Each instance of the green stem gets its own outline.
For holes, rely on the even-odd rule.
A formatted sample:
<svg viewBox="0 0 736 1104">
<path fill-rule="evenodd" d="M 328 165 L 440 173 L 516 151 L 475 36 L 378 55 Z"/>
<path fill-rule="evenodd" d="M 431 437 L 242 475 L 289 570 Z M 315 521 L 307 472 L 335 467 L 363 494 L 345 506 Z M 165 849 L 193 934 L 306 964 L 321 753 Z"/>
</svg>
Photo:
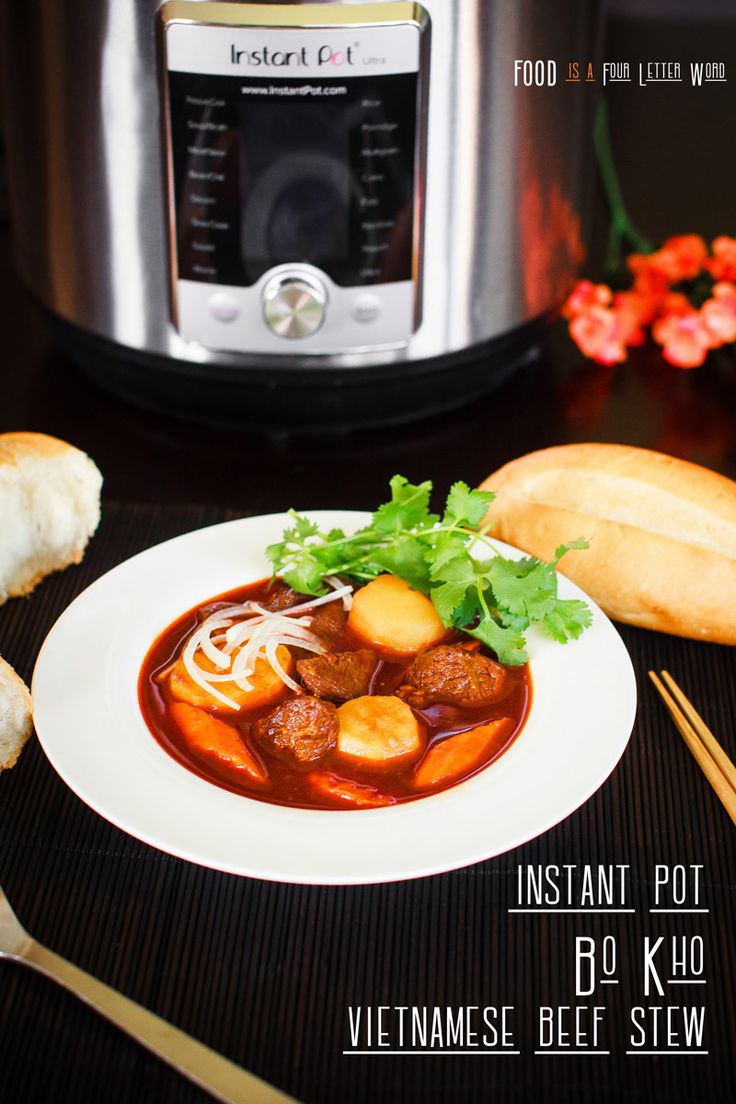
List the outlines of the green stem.
<svg viewBox="0 0 736 1104">
<path fill-rule="evenodd" d="M 486 618 L 491 619 L 491 615 L 485 597 L 483 587 L 483 581 L 481 575 L 478 573 L 476 581 L 476 589 L 478 596 L 480 606 Z"/>
<path fill-rule="evenodd" d="M 597 108 L 594 126 L 594 146 L 598 167 L 606 196 L 611 216 L 611 224 L 606 259 L 606 273 L 616 273 L 621 261 L 621 245 L 625 242 L 641 253 L 652 253 L 655 247 L 638 229 L 632 221 L 626 208 L 620 183 L 616 169 L 610 139 L 607 103 L 602 97 Z"/>
<path fill-rule="evenodd" d="M 375 577 L 371 574 L 360 571 L 360 567 L 371 559 L 376 550 L 390 545 L 397 534 L 388 534 L 379 538 L 372 532 L 360 532 L 351 536 L 336 539 L 329 542 L 330 547 L 368 545 L 364 554 L 355 556 L 329 568 L 329 573 L 333 575 L 345 574 L 353 578 L 368 580 Z M 458 524 L 438 525 L 432 528 L 411 535 L 420 540 L 446 533 L 459 533 L 469 541 L 480 542 L 496 556 L 501 555 L 485 535 L 485 530 L 477 531 Z M 323 547 L 327 542 L 316 546 L 296 543 L 296 547 L 287 553 L 290 562 L 296 562 L 300 555 L 307 553 L 314 547 Z M 284 568 L 284 561 L 274 569 Z"/>
<path fill-rule="evenodd" d="M 322 545 L 301 544 L 295 540 L 294 553 L 309 552 L 311 548 L 319 548 L 328 543 L 332 547 L 368 544 L 370 548 L 368 554 L 374 549 L 389 545 L 398 534 L 394 533 L 377 536 L 372 530 L 368 532 L 359 532 L 350 536 L 335 539 L 328 542 L 324 541 Z M 466 537 L 483 543 L 493 551 L 497 552 L 491 542 L 485 539 L 485 535 L 488 529 L 474 530 L 458 524 L 439 525 L 423 530 L 405 532 L 417 539 L 424 539 L 447 533 L 458 533 Z"/>
</svg>

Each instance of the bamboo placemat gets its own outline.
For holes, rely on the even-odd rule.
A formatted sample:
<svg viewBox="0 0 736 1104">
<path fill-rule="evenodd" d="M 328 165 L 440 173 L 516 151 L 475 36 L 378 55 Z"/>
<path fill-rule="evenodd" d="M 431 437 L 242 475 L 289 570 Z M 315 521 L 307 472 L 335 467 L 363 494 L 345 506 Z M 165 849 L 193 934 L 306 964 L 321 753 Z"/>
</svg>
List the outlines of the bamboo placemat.
<svg viewBox="0 0 736 1104">
<path fill-rule="evenodd" d="M 43 943 L 308 1104 L 516 1102 L 639 1101 L 656 1104 L 730 1103 L 736 1095 L 735 834 L 728 818 L 676 734 L 644 674 L 650 668 L 671 670 L 733 757 L 736 692 L 734 655 L 731 650 L 623 628 L 639 681 L 640 703 L 634 736 L 617 770 L 593 799 L 546 835 L 504 856 L 445 875 L 398 884 L 330 888 L 273 884 L 216 873 L 167 856 L 118 831 L 82 804 L 56 776 L 34 739 L 13 770 L 0 776 L 0 879 L 23 924 Z M 7 1102 L 181 1104 L 208 1099 L 71 998 L 41 979 L 5 962 L 0 965 L 0 1096 Z M 29 680 L 40 642 L 75 594 L 116 563 L 160 540 L 233 516 L 222 510 L 107 504 L 103 523 L 81 566 L 46 580 L 33 596 L 0 607 L 0 652 Z M 515 1006 L 517 1056 L 349 1056 L 348 1006 Z M 534 1056 L 538 1004 L 574 1005 L 574 936 L 618 937 L 620 982 L 576 1003 L 608 1005 L 610 1056 Z M 515 915 L 517 867 L 521 864 L 629 864 L 633 913 L 620 915 Z M 630 1008 L 640 1005 L 701 1005 L 706 1004 L 704 1056 L 627 1056 Z M 670 987 L 663 998 L 643 996 L 642 940 L 662 936 L 703 936 L 706 985 Z M 700 864 L 704 914 L 651 914 L 656 864 Z"/>
</svg>

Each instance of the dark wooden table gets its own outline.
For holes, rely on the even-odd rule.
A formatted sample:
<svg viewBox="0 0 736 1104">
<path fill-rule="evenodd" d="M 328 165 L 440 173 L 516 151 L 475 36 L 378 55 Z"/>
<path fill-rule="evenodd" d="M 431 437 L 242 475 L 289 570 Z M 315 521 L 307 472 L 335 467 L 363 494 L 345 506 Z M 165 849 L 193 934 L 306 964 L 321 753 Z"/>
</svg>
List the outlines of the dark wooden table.
<svg viewBox="0 0 736 1104">
<path fill-rule="evenodd" d="M 734 885 L 736 874 L 733 827 L 676 739 L 643 679 L 648 665 L 667 665 L 679 673 L 733 753 L 736 686 L 732 651 L 624 629 L 640 682 L 641 707 L 631 746 L 611 779 L 591 802 L 546 836 L 504 857 L 452 874 L 394 886 L 338 888 L 276 886 L 202 870 L 139 844 L 91 813 L 58 780 L 35 744 L 25 752 L 17 768 L 0 779 L 0 868 L 4 885 L 27 926 L 50 946 L 255 1071 L 310 1102 L 629 1101 L 689 1104 L 734 1099 Z M 736 362 L 726 353 L 693 373 L 670 368 L 651 347 L 635 351 L 627 365 L 611 370 L 583 362 L 560 326 L 553 330 L 538 361 L 474 407 L 398 429 L 303 437 L 212 432 L 123 405 L 83 379 L 54 346 L 44 321 L 12 275 L 6 227 L 0 239 L 0 432 L 27 428 L 64 437 L 92 454 L 105 476 L 103 525 L 82 567 L 47 581 L 30 600 L 8 603 L 0 613 L 0 649 L 27 679 L 44 633 L 71 598 L 103 570 L 154 541 L 230 516 L 277 511 L 292 506 L 370 508 L 383 498 L 391 474 L 433 479 L 440 493 L 457 477 L 474 484 L 510 457 L 547 445 L 575 441 L 619 441 L 670 452 L 736 477 Z M 0 1100 L 18 1102 L 204 1101 L 204 1097 L 97 1018 L 41 980 L 4 965 L 0 969 Z M 631 151 L 621 176 L 653 236 L 683 231 L 734 232 L 733 186 L 735 159 L 724 88 L 720 99 L 661 100 L 623 90 L 614 104 L 614 143 Z M 518 1004 L 523 1055 L 517 1058 L 345 1058 L 348 1004 Z M 707 945 L 707 1057 L 625 1057 L 625 1007 L 642 1000 L 635 948 L 646 934 L 703 936 Z M 570 980 L 573 935 L 619 935 L 625 958 L 614 1010 L 612 1057 L 534 1058 L 532 1006 L 542 1002 L 573 1003 Z M 512 917 L 515 869 L 520 862 L 631 863 L 637 914 L 599 923 L 591 917 Z M 709 914 L 653 923 L 647 913 L 654 863 L 702 863 Z M 644 24 L 612 27 L 608 56 L 661 56 L 664 30 Z M 724 29 L 698 26 L 698 56 L 723 56 Z M 692 56 L 690 31 L 678 29 L 680 55 Z"/>
</svg>

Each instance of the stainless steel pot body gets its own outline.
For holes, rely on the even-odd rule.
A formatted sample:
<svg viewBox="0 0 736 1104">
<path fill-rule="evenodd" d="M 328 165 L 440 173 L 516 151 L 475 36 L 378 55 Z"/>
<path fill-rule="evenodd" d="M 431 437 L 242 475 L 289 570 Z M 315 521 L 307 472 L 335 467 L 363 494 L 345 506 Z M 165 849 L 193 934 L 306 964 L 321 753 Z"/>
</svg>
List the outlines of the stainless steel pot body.
<svg viewBox="0 0 736 1104">
<path fill-rule="evenodd" d="M 22 277 L 37 298 L 63 320 L 123 347 L 195 365 L 326 368 L 362 368 L 453 354 L 489 341 L 554 307 L 568 290 L 583 257 L 581 215 L 586 176 L 590 177 L 590 90 L 564 84 L 566 58 L 590 59 L 597 29 L 597 5 L 584 0 L 422 0 L 432 28 L 426 74 L 426 147 L 422 181 L 424 209 L 419 268 L 422 322 L 404 345 L 390 349 L 365 348 L 340 354 L 305 356 L 292 341 L 282 354 L 218 351 L 183 338 L 172 315 L 170 227 L 163 139 L 158 0 L 31 0 L 21 5 L 6 0 L 3 11 L 6 125 L 16 257 Z M 556 59 L 558 80 L 554 87 L 523 86 L 516 60 Z M 188 0 L 195 20 L 200 3 Z"/>
</svg>

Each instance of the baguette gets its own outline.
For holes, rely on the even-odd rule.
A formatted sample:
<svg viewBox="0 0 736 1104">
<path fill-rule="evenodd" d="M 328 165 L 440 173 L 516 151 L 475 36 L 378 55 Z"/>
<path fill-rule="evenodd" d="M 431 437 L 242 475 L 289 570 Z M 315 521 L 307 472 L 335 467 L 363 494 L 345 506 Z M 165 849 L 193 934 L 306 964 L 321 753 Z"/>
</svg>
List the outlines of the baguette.
<svg viewBox="0 0 736 1104">
<path fill-rule="evenodd" d="M 486 520 L 493 523 L 492 534 L 544 560 L 552 559 L 557 546 L 581 536 L 590 539 L 589 550 L 566 553 L 559 570 L 582 587 L 613 619 L 681 636 L 729 644 L 736 644 L 736 482 L 705 468 L 653 451 L 615 444 L 581 444 L 547 448 L 510 462 L 484 480 L 480 487 L 497 493 Z"/>
<path fill-rule="evenodd" d="M 8 598 L 28 594 L 49 573 L 79 562 L 89 539 L 99 523 L 102 476 L 87 454 L 60 440 L 38 433 L 7 433 L 0 435 L 0 603 Z"/>
<path fill-rule="evenodd" d="M 32 732 L 32 707 L 30 694 L 25 684 L 11 667 L 0 656 L 0 771 L 10 768 L 15 764 L 22 749 Z"/>
</svg>

